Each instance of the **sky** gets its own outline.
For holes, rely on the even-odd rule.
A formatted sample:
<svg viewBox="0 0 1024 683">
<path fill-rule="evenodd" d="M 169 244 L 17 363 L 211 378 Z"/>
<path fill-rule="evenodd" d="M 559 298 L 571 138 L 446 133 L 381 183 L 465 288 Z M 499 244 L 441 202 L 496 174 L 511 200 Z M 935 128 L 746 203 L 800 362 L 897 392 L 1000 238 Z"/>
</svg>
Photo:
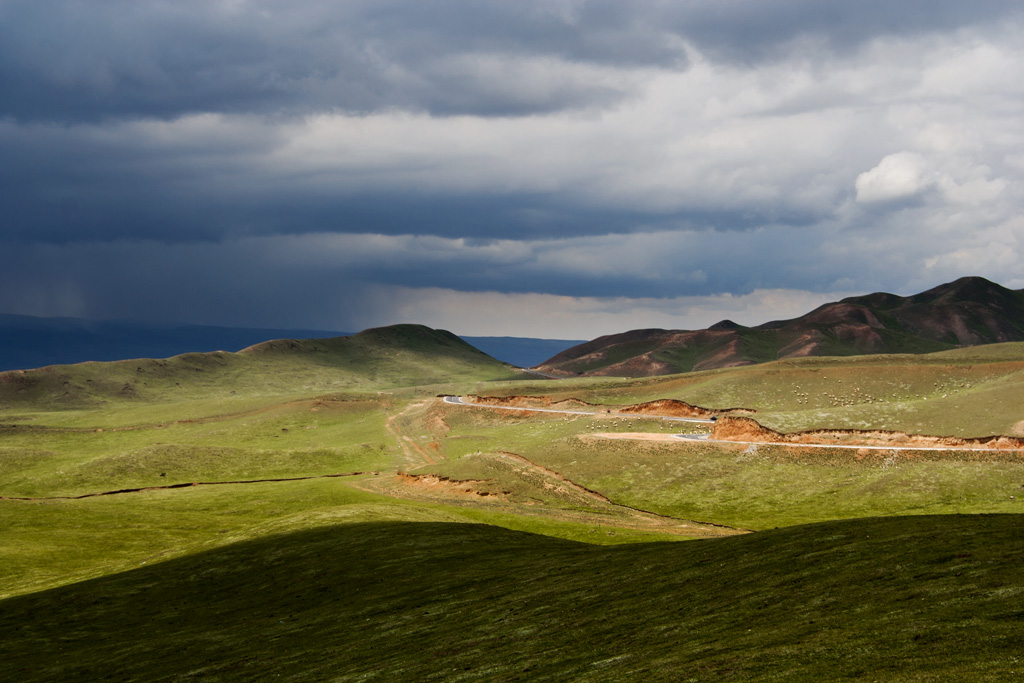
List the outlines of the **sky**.
<svg viewBox="0 0 1024 683">
<path fill-rule="evenodd" d="M 629 0 L 46 0 L 0 0 L 0 313 L 260 327 L 356 330 L 412 321 L 466 335 L 587 339 L 637 328 L 700 329 L 726 318 L 748 326 L 798 316 L 827 301 L 878 291 L 909 295 L 970 274 L 1024 289 L 1024 15 L 1019 0 Z"/>
</svg>

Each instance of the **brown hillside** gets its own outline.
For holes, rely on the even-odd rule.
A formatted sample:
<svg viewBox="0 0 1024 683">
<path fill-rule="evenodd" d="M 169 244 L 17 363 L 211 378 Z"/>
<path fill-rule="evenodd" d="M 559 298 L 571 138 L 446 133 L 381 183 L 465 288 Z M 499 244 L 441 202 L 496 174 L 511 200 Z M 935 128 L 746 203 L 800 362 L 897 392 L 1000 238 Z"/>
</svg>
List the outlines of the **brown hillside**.
<svg viewBox="0 0 1024 683">
<path fill-rule="evenodd" d="M 541 371 L 556 375 L 650 376 L 731 367 L 788 358 L 808 356 L 931 352 L 982 344 L 1024 340 L 1024 290 L 1011 290 L 979 277 L 966 277 L 907 298 L 887 293 L 877 293 L 826 304 L 798 318 L 745 327 L 728 320 L 698 331 L 646 329 L 605 336 L 566 350 L 537 367 Z"/>
</svg>

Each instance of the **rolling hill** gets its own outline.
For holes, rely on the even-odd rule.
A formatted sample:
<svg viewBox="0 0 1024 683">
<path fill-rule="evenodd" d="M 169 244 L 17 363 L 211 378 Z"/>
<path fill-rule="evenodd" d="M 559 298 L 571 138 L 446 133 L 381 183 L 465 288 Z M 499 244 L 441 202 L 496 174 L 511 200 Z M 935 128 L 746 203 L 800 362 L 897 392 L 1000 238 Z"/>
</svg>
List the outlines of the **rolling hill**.
<svg viewBox="0 0 1024 683">
<path fill-rule="evenodd" d="M 705 430 L 632 410 L 675 400 L 716 410 L 739 408 L 776 430 L 900 428 L 917 433 L 1019 433 L 1024 343 L 995 344 L 928 354 L 809 357 L 666 377 L 545 379 L 499 363 L 448 332 L 405 324 L 338 338 L 263 342 L 240 351 L 0 372 L 0 680 L 435 680 L 440 681 L 673 680 L 1008 680 L 1020 672 L 1021 617 L 1024 613 L 1020 505 L 1024 455 L 1019 451 L 865 452 L 678 439 Z M 490 410 L 444 401 L 440 394 L 473 394 L 587 408 L 583 414 Z"/>
<path fill-rule="evenodd" d="M 75 318 L 53 318 L 0 314 L 0 371 L 37 368 L 52 365 L 64 365 L 92 361 L 110 361 L 139 358 L 164 358 L 189 353 L 213 352 L 218 350 L 235 351 L 268 340 L 284 338 L 319 339 L 353 335 L 344 332 L 310 329 L 244 328 L 213 326 L 161 324 L 136 321 L 95 320 Z M 520 367 L 532 366 L 584 340 L 562 340 L 519 337 L 473 337 L 460 335 L 463 340 L 498 360 Z"/>
<path fill-rule="evenodd" d="M 849 298 L 822 306 L 799 318 L 746 327 L 727 320 L 700 331 L 645 329 L 601 337 L 558 354 L 536 368 L 558 376 L 589 375 L 640 377 L 739 366 L 781 359 L 811 356 L 843 356 L 886 353 L 925 353 L 992 343 L 1024 340 L 1024 290 L 1011 290 L 979 277 L 967 277 L 906 298 L 884 292 Z"/>
<path fill-rule="evenodd" d="M 262 342 L 237 352 L 189 353 L 165 359 L 142 359 L 54 366 L 0 373 L 0 409 L 36 407 L 75 409 L 100 407 L 110 400 L 163 403 L 219 397 L 274 395 L 437 384 L 458 380 L 513 378 L 520 376 L 513 368 L 483 353 L 449 332 L 413 324 L 368 329 L 353 336 L 304 340 L 284 339 Z"/>
<path fill-rule="evenodd" d="M 808 525 L 716 540 L 601 547 L 474 524 L 402 523 L 351 524 L 270 536 L 71 585 L 0 601 L 0 678 L 15 681 L 123 680 L 462 681 L 722 681 L 870 681 L 1013 680 L 1023 663 L 1024 551 L 1019 515 L 871 519 Z"/>
</svg>

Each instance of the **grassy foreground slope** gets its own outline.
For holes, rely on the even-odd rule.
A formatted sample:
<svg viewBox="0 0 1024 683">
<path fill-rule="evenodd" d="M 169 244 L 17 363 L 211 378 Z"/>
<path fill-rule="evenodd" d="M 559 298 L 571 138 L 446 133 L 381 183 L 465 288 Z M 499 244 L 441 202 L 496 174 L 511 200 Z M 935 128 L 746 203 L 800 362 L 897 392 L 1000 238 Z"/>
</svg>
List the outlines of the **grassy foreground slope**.
<svg viewBox="0 0 1024 683">
<path fill-rule="evenodd" d="M 598 547 L 478 525 L 422 524 L 349 525 L 263 538 L 120 574 L 0 602 L 0 679 L 21 681 L 122 680 L 459 681 L 559 680 L 742 681 L 987 681 L 1016 680 L 1024 669 L 1024 532 L 1019 515 L 974 517 L 928 517 L 824 523 L 711 541 Z"/>
</svg>

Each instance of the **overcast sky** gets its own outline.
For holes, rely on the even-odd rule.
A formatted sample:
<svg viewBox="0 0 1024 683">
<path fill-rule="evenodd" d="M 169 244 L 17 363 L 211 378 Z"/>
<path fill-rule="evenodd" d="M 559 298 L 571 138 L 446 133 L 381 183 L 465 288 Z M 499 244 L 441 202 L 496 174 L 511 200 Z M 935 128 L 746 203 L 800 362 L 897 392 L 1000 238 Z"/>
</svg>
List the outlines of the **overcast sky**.
<svg viewBox="0 0 1024 683">
<path fill-rule="evenodd" d="M 696 329 L 726 318 L 748 325 L 799 315 L 828 300 L 876 291 L 911 294 L 966 275 L 981 275 L 1011 288 L 1024 288 L 1024 20 L 1019 0 L 697 0 L 616 2 L 576 0 L 0 0 L 0 313 L 354 331 L 383 324 L 417 322 L 463 334 L 585 339 L 641 327 Z"/>
</svg>

